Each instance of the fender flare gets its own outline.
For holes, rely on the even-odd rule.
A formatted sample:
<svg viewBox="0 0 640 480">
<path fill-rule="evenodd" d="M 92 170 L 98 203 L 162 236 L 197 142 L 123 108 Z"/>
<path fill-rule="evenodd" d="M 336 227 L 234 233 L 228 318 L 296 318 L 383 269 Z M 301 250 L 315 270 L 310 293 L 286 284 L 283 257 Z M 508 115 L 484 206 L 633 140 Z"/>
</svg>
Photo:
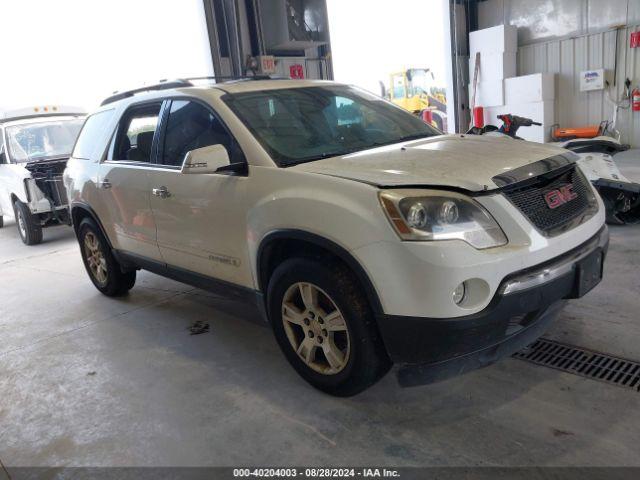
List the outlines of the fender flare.
<svg viewBox="0 0 640 480">
<path fill-rule="evenodd" d="M 78 234 L 78 227 L 80 226 L 76 224 L 76 215 L 73 213 L 77 210 L 81 210 L 85 211 L 88 215 L 96 224 L 101 231 L 108 244 L 110 249 L 113 250 L 113 246 L 99 218 L 94 210 L 87 204 L 83 202 L 73 202 L 70 206 L 71 219 L 73 224 L 73 228 L 77 237 Z"/>
<path fill-rule="evenodd" d="M 256 270 L 258 278 L 258 287 L 260 291 L 265 292 L 266 285 L 262 285 L 263 271 L 266 265 L 264 262 L 264 255 L 266 247 L 271 243 L 278 240 L 297 240 L 307 242 L 326 250 L 330 252 L 344 262 L 347 266 L 355 275 L 362 287 L 372 309 L 376 316 L 384 313 L 380 299 L 376 290 L 367 273 L 358 260 L 356 260 L 350 252 L 338 244 L 324 237 L 306 231 L 294 229 L 279 229 L 271 232 L 264 236 L 259 245 L 256 258 Z"/>
</svg>

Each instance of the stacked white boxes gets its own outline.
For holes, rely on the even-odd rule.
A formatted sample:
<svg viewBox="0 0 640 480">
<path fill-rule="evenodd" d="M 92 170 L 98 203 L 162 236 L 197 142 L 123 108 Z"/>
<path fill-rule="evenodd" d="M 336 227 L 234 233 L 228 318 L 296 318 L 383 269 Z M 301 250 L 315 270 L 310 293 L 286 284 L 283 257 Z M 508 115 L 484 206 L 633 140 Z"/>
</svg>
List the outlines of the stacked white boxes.
<svg viewBox="0 0 640 480">
<path fill-rule="evenodd" d="M 542 126 L 523 127 L 519 129 L 517 134 L 525 140 L 542 143 L 549 142 L 551 129 L 555 121 L 555 74 L 535 74 L 526 76 L 510 78 L 504 81 L 505 91 L 505 106 L 485 108 L 485 123 L 499 124 L 495 116 L 502 114 L 511 114 L 531 119 L 542 124 Z"/>
<path fill-rule="evenodd" d="M 538 74 L 516 77 L 517 26 L 503 25 L 469 33 L 470 59 L 469 63 L 470 81 L 469 95 L 471 100 L 473 93 L 473 82 L 475 67 L 476 53 L 480 51 L 480 66 L 475 105 L 484 107 L 484 124 L 501 125 L 497 115 L 510 114 L 528 118 L 543 124 L 542 126 L 523 127 L 518 130 L 518 135 L 526 140 L 544 143 L 550 141 L 551 126 L 555 123 L 555 74 Z"/>
<path fill-rule="evenodd" d="M 476 53 L 480 52 L 480 67 L 476 95 L 476 105 L 486 107 L 500 106 L 505 104 L 505 93 L 504 80 L 516 76 L 517 36 L 517 27 L 505 25 L 494 27 L 473 32 L 469 36 L 470 51 L 469 72 L 470 84 L 469 91 L 470 100 L 473 96 L 473 85 L 475 69 Z"/>
</svg>

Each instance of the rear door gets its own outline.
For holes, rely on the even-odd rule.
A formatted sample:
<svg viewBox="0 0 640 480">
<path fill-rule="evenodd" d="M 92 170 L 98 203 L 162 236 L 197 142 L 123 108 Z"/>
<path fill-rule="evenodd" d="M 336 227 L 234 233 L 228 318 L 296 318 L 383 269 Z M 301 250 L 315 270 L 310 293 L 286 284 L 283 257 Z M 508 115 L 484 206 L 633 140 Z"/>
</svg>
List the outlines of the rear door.
<svg viewBox="0 0 640 480">
<path fill-rule="evenodd" d="M 163 120 L 161 140 L 158 146 L 158 162 L 151 175 L 151 189 L 163 194 L 151 195 L 151 204 L 157 228 L 157 241 L 163 257 L 168 265 L 243 286 L 252 286 L 252 280 L 248 262 L 248 253 L 246 235 L 246 189 L 247 177 L 219 174 L 181 174 L 181 169 L 186 153 L 197 148 L 221 144 L 226 148 L 232 163 L 246 161 L 238 144 L 210 106 L 197 100 L 177 98 L 165 107 L 166 116 Z"/>
<path fill-rule="evenodd" d="M 122 116 L 112 140 L 106 160 L 100 166 L 98 188 L 103 211 L 100 219 L 116 249 L 161 262 L 162 258 L 156 242 L 156 227 L 150 205 L 151 188 L 149 174 L 157 138 L 158 122 L 163 103 L 162 100 L 131 105 Z"/>
</svg>

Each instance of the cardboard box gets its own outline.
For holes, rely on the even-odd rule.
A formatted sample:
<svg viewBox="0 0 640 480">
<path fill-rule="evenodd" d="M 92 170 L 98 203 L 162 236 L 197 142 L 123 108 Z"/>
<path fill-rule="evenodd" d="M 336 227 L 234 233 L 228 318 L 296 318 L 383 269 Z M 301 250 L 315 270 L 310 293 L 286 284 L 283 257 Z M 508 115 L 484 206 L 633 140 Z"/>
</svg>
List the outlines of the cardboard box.
<svg viewBox="0 0 640 480">
<path fill-rule="evenodd" d="M 487 107 L 500 106 L 505 104 L 504 89 L 504 84 L 502 80 L 486 82 L 478 82 L 477 87 L 476 100 L 475 105 L 480 106 Z M 473 84 L 469 84 L 469 101 L 471 102 L 473 98 Z"/>
<path fill-rule="evenodd" d="M 493 53 L 482 53 L 481 51 L 479 77 L 479 81 L 485 82 L 515 77 L 517 74 L 517 55 L 515 52 Z M 469 82 L 473 82 L 475 67 L 475 54 L 470 58 L 469 65 Z"/>
<path fill-rule="evenodd" d="M 500 25 L 495 27 L 476 31 L 469 34 L 469 46 L 470 56 L 474 58 L 476 52 L 489 53 L 517 52 L 518 45 L 517 38 L 517 27 L 510 25 Z"/>
<path fill-rule="evenodd" d="M 541 143 L 546 143 L 551 140 L 550 135 L 551 129 L 555 122 L 555 101 L 544 101 L 542 102 L 537 102 L 518 104 L 514 104 L 485 108 L 484 114 L 485 124 L 490 124 L 502 127 L 502 122 L 497 119 L 497 115 L 507 114 L 511 114 L 531 119 L 544 125 L 540 126 L 522 127 L 518 130 L 517 135 L 526 140 Z"/>
<path fill-rule="evenodd" d="M 544 74 L 536 74 L 506 79 L 504 83 L 505 93 L 505 104 L 519 104 L 555 100 L 555 74 Z"/>
</svg>

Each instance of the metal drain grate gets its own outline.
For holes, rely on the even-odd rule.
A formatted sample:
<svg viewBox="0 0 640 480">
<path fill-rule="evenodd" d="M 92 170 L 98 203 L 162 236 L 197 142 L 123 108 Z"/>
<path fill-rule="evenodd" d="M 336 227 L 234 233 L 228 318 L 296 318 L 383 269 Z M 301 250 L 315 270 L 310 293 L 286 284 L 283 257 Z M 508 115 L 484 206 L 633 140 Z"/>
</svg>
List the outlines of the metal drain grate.
<svg viewBox="0 0 640 480">
<path fill-rule="evenodd" d="M 581 348 L 542 338 L 523 350 L 515 354 L 515 358 L 593 379 L 640 391 L 640 363 Z"/>
</svg>

